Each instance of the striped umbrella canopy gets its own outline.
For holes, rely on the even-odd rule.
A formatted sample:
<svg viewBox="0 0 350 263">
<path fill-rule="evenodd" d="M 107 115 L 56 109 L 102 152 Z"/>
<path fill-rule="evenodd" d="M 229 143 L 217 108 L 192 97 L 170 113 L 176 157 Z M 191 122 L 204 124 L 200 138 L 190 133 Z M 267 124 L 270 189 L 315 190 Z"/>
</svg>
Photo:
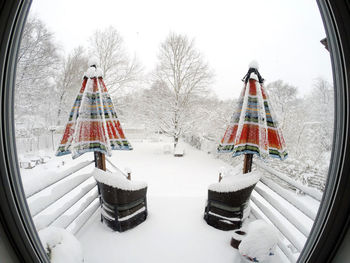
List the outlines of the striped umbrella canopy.
<svg viewBox="0 0 350 263">
<path fill-rule="evenodd" d="M 281 130 L 280 130 L 263 84 L 263 80 L 258 71 L 258 67 L 256 63 L 251 63 L 249 70 L 243 80 L 244 86 L 240 96 L 236 110 L 233 115 L 224 135 L 218 147 L 218 152 L 233 152 L 233 157 L 243 154 L 254 154 L 265 159 L 268 156 L 275 157 L 283 160 L 287 157 L 287 153 L 284 139 Z"/>
<path fill-rule="evenodd" d="M 74 159 L 87 152 L 99 152 L 111 156 L 111 150 L 132 150 L 132 146 L 125 137 L 123 130 L 119 121 L 113 104 L 102 77 L 102 73 L 101 69 L 96 67 L 97 63 L 93 59 L 89 63 L 90 66 L 84 76 L 81 88 L 77 96 L 72 109 L 61 141 L 55 156 L 60 156 L 71 153 Z"/>
</svg>

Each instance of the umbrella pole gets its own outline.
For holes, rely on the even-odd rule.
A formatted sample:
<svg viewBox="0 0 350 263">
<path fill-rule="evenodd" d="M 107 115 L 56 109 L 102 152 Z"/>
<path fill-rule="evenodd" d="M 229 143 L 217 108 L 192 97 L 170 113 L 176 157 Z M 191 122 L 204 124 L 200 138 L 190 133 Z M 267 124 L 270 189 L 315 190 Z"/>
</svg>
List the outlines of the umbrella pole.
<svg viewBox="0 0 350 263">
<path fill-rule="evenodd" d="M 252 163 L 253 155 L 254 154 L 245 154 L 244 157 L 243 173 L 243 174 L 251 172 Z"/>
<path fill-rule="evenodd" d="M 95 167 L 96 167 L 102 170 L 106 171 L 106 167 L 105 154 L 104 154 L 100 152 L 95 151 L 94 154 Z"/>
</svg>

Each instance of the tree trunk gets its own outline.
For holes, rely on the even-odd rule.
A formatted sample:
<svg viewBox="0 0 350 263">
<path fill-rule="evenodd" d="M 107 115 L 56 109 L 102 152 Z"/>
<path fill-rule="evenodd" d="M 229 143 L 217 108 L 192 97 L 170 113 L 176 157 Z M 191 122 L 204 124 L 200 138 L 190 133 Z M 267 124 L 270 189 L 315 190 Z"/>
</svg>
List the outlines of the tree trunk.
<svg viewBox="0 0 350 263">
<path fill-rule="evenodd" d="M 61 109 L 59 108 L 57 116 L 57 126 L 60 126 L 61 120 L 60 122 Z"/>
<path fill-rule="evenodd" d="M 106 167 L 105 154 L 104 154 L 100 152 L 95 151 L 94 153 L 95 167 L 96 167 L 104 171 L 106 171 Z"/>
<path fill-rule="evenodd" d="M 245 154 L 244 158 L 243 173 L 243 174 L 251 172 L 252 163 L 253 155 L 254 154 Z"/>
<path fill-rule="evenodd" d="M 178 143 L 178 139 L 180 138 L 174 136 L 174 151 Z"/>
<path fill-rule="evenodd" d="M 178 141 L 178 135 L 179 137 L 178 128 L 178 112 L 177 108 L 178 106 L 178 102 L 177 100 L 179 99 L 176 99 L 176 101 L 175 105 L 176 109 L 174 113 L 174 133 L 175 131 L 174 140 L 174 149 L 175 151 Z"/>
</svg>

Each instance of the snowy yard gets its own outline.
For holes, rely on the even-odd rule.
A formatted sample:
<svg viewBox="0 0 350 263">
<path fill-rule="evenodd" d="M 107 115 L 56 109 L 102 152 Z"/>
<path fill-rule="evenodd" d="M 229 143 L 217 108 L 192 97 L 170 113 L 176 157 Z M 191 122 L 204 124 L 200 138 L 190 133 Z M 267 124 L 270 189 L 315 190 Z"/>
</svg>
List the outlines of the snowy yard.
<svg viewBox="0 0 350 263">
<path fill-rule="evenodd" d="M 195 149 L 187 144 L 183 144 L 185 152 L 184 157 L 175 157 L 165 149 L 172 145 L 171 141 L 166 138 L 159 140 L 132 141 L 134 151 L 113 151 L 113 156 L 109 159 L 121 169 L 128 168 L 132 170 L 132 180 L 148 182 L 148 190 L 147 197 L 149 214 L 147 220 L 135 228 L 122 233 L 115 232 L 100 222 L 100 210 L 93 214 L 76 236 L 82 245 L 85 262 L 89 263 L 110 262 L 114 261 L 123 262 L 206 262 L 241 262 L 241 258 L 236 250 L 230 246 L 232 231 L 221 231 L 207 225 L 203 218 L 208 186 L 218 181 L 218 173 L 221 167 L 229 166 L 222 161 L 214 158 L 205 152 Z M 37 166 L 33 169 L 23 170 L 22 175 L 26 190 L 31 188 L 39 171 L 41 178 L 49 175 L 51 171 L 59 172 L 79 163 L 93 158 L 92 153 L 88 153 L 73 161 L 70 156 L 55 157 L 46 164 Z M 276 256 L 271 258 L 271 262 L 288 262 L 278 248 Z M 89 168 L 84 168 L 84 174 L 93 168 L 90 164 Z M 241 165 L 234 168 L 238 173 L 241 169 Z M 107 168 L 113 169 L 107 163 Z M 62 161 L 66 162 L 63 166 Z"/>
<path fill-rule="evenodd" d="M 122 233 L 114 232 L 100 222 L 100 215 L 98 211 L 79 232 L 77 236 L 82 243 L 86 262 L 92 263 L 117 261 L 122 262 L 231 262 L 240 262 L 240 258 L 237 252 L 230 245 L 231 231 L 226 232 L 215 229 L 207 225 L 203 218 L 208 186 L 218 180 L 218 172 L 220 167 L 228 165 L 220 160 L 214 159 L 209 155 L 185 144 L 186 155 L 180 159 L 163 153 L 164 146 L 172 142 L 133 142 L 134 151 L 126 152 L 114 151 L 111 159 L 113 163 L 117 164 L 121 167 L 126 166 L 132 169 L 132 180 L 148 181 L 148 202 L 149 216 L 145 222 L 133 229 Z M 281 261 L 276 259 L 276 263 Z"/>
</svg>

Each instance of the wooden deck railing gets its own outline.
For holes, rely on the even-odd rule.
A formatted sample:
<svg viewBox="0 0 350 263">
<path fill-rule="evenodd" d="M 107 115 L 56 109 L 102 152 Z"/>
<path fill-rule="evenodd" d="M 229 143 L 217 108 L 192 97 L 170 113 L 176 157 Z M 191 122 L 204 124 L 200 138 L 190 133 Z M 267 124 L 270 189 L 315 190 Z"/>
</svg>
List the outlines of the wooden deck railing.
<svg viewBox="0 0 350 263">
<path fill-rule="evenodd" d="M 252 206 L 252 214 L 257 218 L 269 221 L 281 232 L 281 239 L 278 245 L 281 250 L 291 262 L 296 262 L 312 228 L 322 196 L 322 192 L 304 185 L 295 181 L 286 175 L 267 166 L 262 162 L 256 161 L 257 168 L 266 172 L 270 176 L 264 176 L 256 186 L 251 196 Z M 298 189 L 303 194 L 297 194 L 290 190 L 284 188 L 274 181 L 274 178 L 281 180 L 292 187 Z"/>
<path fill-rule="evenodd" d="M 35 188 L 26 192 L 27 202 L 32 215 L 35 226 L 39 230 L 49 226 L 61 227 L 69 230 L 74 234 L 78 232 L 80 228 L 84 225 L 89 218 L 99 207 L 98 191 L 96 186 L 96 182 L 92 176 L 91 171 L 93 168 L 93 161 L 85 161 L 78 164 L 57 175 L 52 176 L 52 180 L 46 181 L 42 184 L 38 184 Z"/>
</svg>

